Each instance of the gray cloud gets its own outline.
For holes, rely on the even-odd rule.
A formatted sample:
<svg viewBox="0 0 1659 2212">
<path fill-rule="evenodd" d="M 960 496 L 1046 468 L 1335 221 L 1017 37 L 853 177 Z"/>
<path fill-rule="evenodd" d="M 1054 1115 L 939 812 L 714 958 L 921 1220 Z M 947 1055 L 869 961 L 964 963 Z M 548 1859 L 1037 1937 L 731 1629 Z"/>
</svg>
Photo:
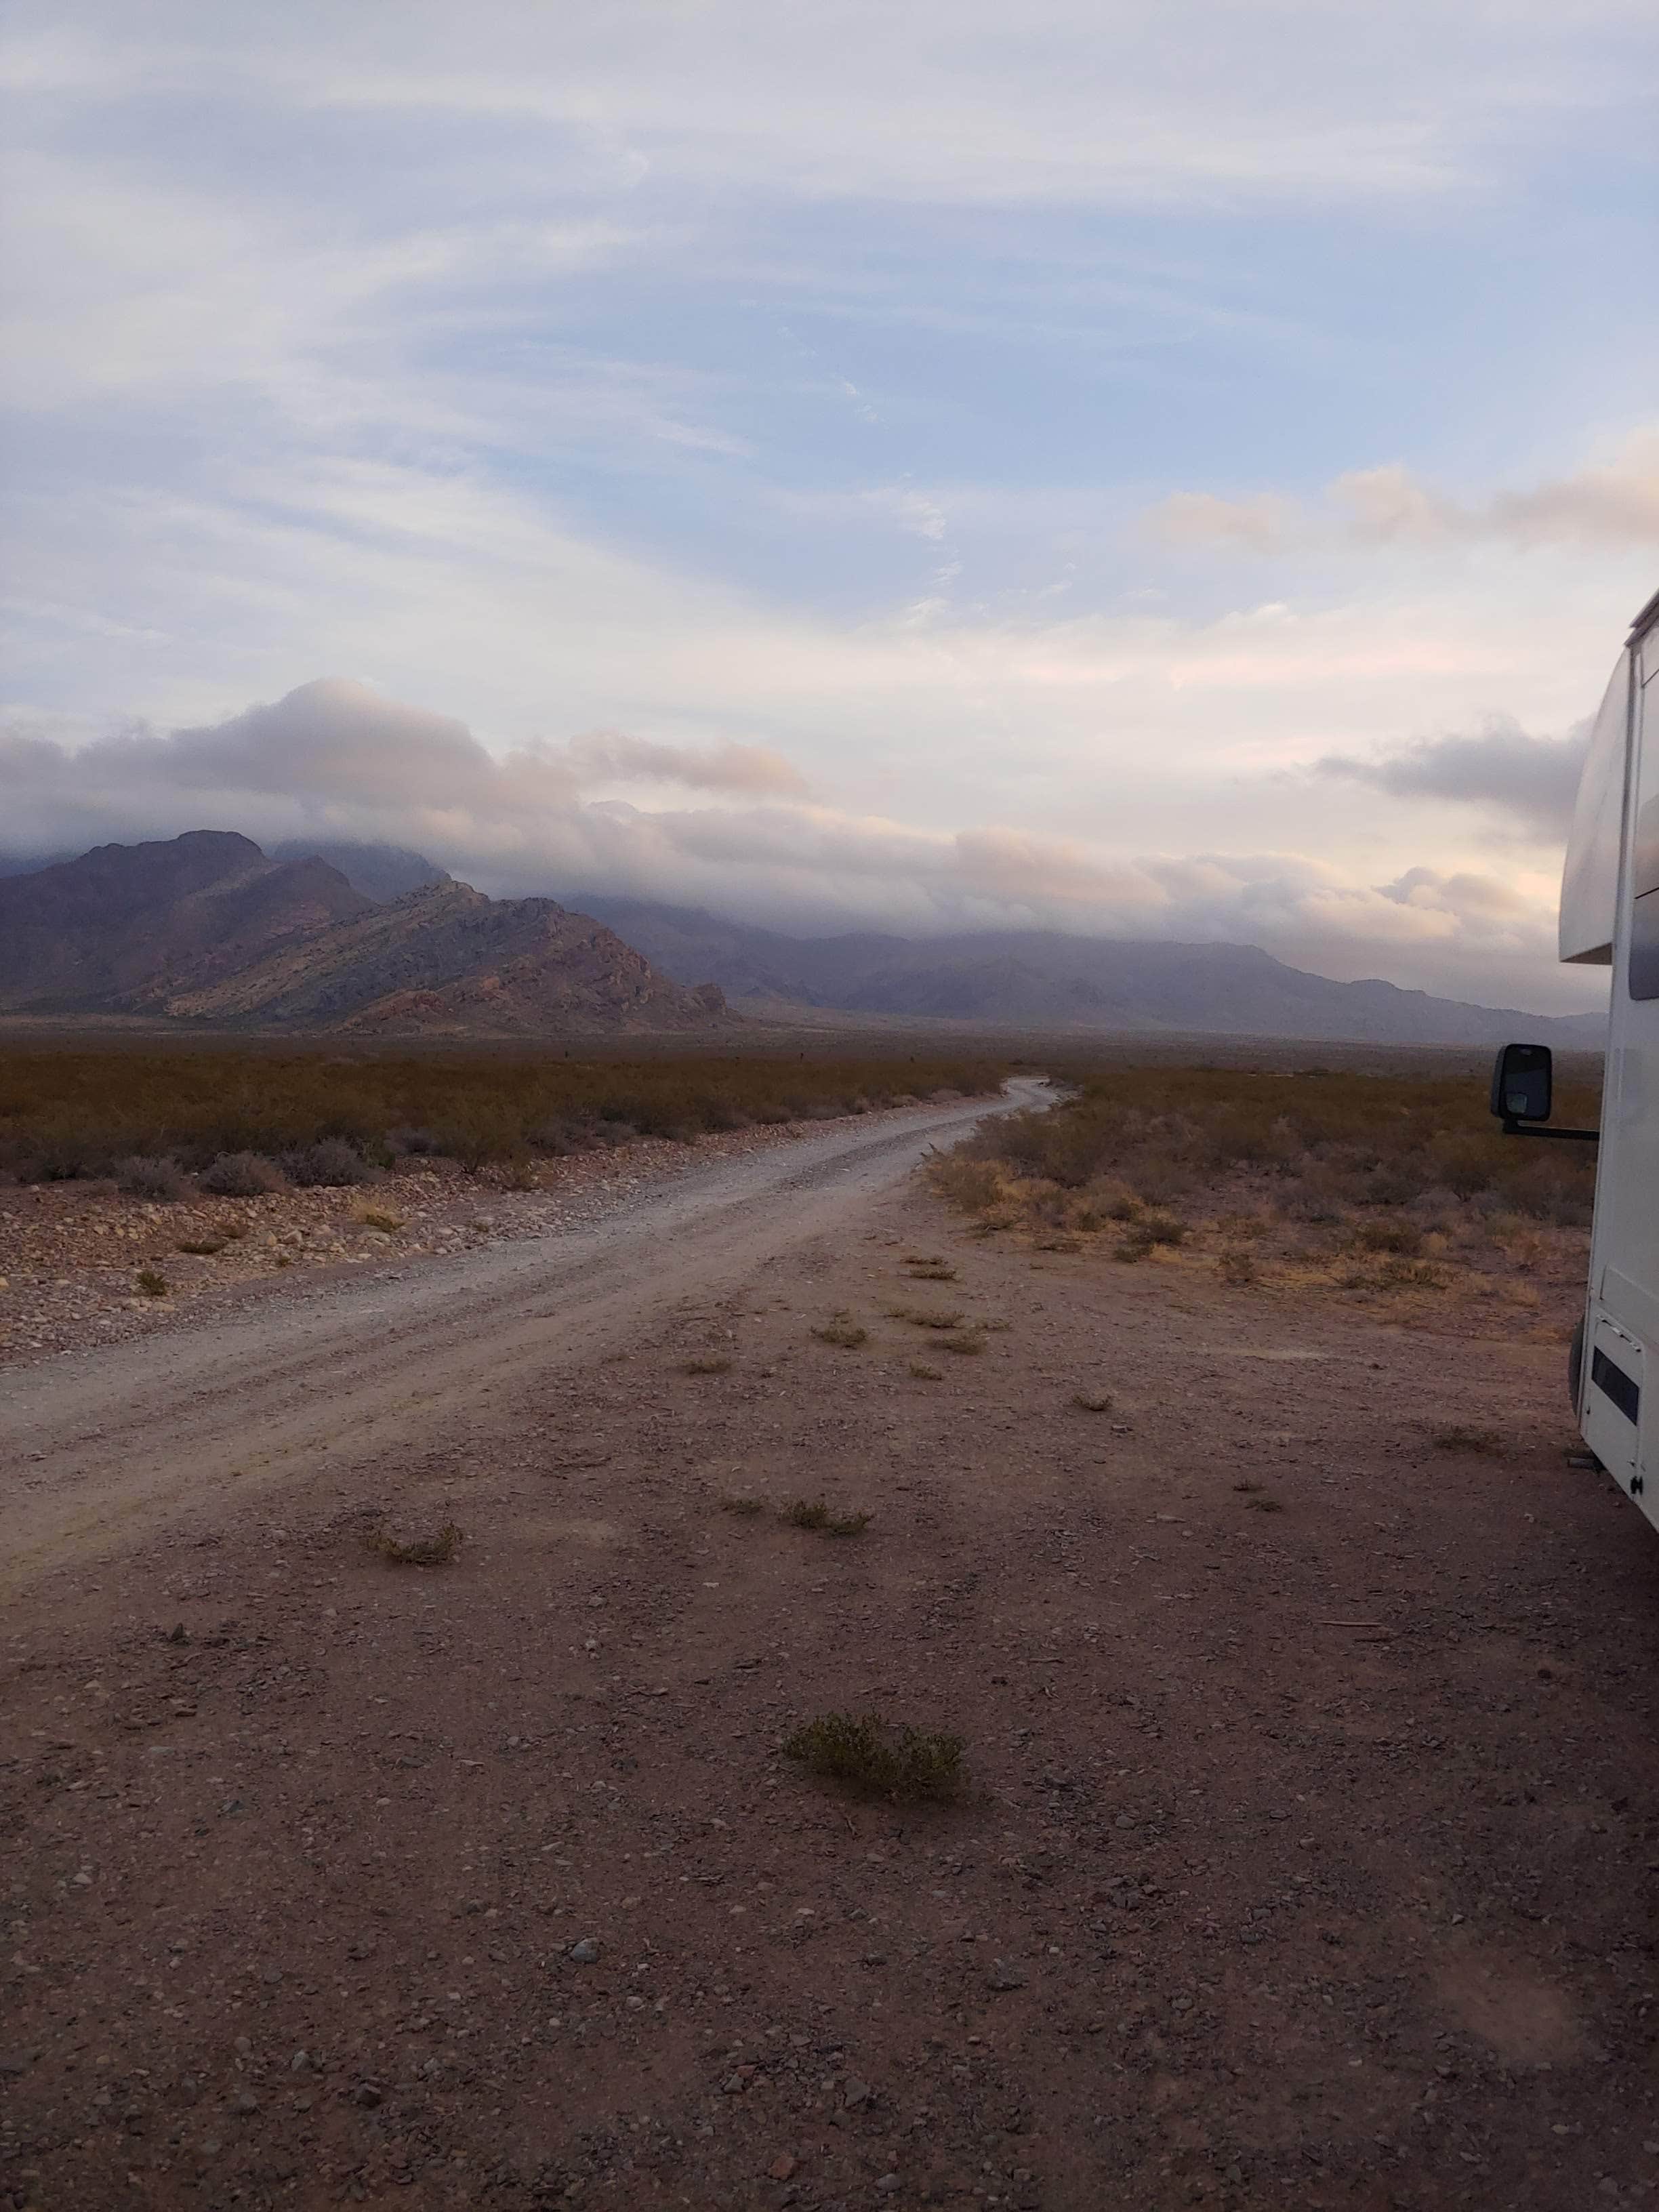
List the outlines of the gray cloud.
<svg viewBox="0 0 1659 2212">
<path fill-rule="evenodd" d="M 1368 785 L 1393 797 L 1455 801 L 1479 805 L 1507 815 L 1530 834 L 1547 842 L 1565 838 L 1570 824 L 1588 737 L 1588 724 L 1559 738 L 1534 736 L 1507 719 L 1494 719 L 1480 733 L 1420 739 L 1401 750 L 1364 759 L 1328 755 L 1315 764 L 1316 774 Z"/>
</svg>

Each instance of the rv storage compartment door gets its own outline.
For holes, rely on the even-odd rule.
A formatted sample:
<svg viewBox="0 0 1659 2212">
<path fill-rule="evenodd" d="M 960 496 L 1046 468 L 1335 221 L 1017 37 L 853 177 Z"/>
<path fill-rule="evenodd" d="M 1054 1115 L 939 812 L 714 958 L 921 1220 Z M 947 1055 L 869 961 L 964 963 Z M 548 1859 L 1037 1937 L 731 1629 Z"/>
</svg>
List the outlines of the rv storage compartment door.
<svg viewBox="0 0 1659 2212">
<path fill-rule="evenodd" d="M 1638 1452 L 1644 1364 L 1643 1346 L 1601 1311 L 1595 1312 L 1588 1342 L 1589 1362 L 1583 1429 L 1584 1438 L 1615 1480 L 1628 1493 L 1639 1477 Z M 1639 1490 L 1633 1493 L 1645 1504 L 1644 1494 Z"/>
</svg>

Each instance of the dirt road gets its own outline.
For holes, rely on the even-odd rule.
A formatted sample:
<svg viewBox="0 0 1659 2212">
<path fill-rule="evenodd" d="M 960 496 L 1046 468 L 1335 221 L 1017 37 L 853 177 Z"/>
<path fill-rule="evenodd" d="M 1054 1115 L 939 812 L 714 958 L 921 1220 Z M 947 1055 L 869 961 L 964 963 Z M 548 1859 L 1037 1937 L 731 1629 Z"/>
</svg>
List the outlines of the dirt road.
<svg viewBox="0 0 1659 2212">
<path fill-rule="evenodd" d="M 1659 1960 L 1650 1899 L 1659 1856 L 1659 1545 L 1601 1477 L 1571 1467 L 1558 1345 L 1461 1336 L 1456 1315 L 1407 1331 L 1339 1303 L 1235 1287 L 1179 1251 L 1131 1267 L 976 1237 L 897 1170 L 925 1139 L 926 1114 L 854 1155 L 775 1154 L 770 1182 L 650 1200 L 592 1244 L 470 1256 L 453 1272 L 281 1307 L 284 1340 L 178 1328 L 151 1340 L 137 1409 L 99 1396 L 99 1364 L 28 1370 L 13 1434 L 45 1451 L 48 1389 L 103 1432 L 7 1471 L 76 1486 L 23 1492 L 31 1549 L 0 1629 L 0 1826 L 9 1924 L 0 1957 L 0 2206 L 6 2212 L 276 2212 L 358 2203 L 403 2212 L 856 2212 L 884 2205 L 1134 2212 L 1569 2212 L 1659 2196 Z M 801 1721 L 849 1709 L 963 1736 L 972 1782 L 959 1804 L 905 1808 L 833 1795 L 781 1753 Z M 362 1540 L 382 1514 L 414 1534 L 458 1521 L 459 1558 L 432 1571 L 389 1565 Z M 817 1498 L 872 1521 L 844 1540 L 790 1524 L 782 1509 Z"/>
<path fill-rule="evenodd" d="M 21 1370 L 9 1376 L 0 1423 L 7 1547 L 0 1573 L 0 1603 L 15 1596 L 38 1574 L 150 1534 L 180 1511 L 210 1520 L 234 1492 L 238 1505 L 320 1453 L 339 1471 L 409 1438 L 469 1424 L 478 1403 L 532 1367 L 539 1374 L 592 1363 L 659 1310 L 693 1291 L 715 1294 L 788 1246 L 835 1233 L 875 1192 L 902 1179 L 930 1146 L 953 1142 L 988 1113 L 1042 1102 L 1047 1086 L 1026 1078 L 1011 1082 L 1000 1109 L 979 1102 L 889 1114 L 646 1190 L 592 1228 L 466 1253 L 408 1272 L 397 1267 L 259 1301 L 241 1317 Z"/>
</svg>

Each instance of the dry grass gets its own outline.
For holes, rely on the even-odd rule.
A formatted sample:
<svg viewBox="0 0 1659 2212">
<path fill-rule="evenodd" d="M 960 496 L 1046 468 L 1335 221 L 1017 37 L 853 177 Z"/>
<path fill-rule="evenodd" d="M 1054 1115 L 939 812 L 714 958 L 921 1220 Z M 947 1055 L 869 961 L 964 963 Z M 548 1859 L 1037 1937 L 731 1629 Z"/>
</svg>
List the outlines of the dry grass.
<svg viewBox="0 0 1659 2212">
<path fill-rule="evenodd" d="M 957 1272 L 956 1267 L 937 1256 L 910 1255 L 905 1261 L 906 1272 L 911 1279 L 941 1282 L 948 1282 L 957 1280 Z"/>
<path fill-rule="evenodd" d="M 1467 1453 L 1492 1457 L 1502 1457 L 1507 1449 L 1501 1437 L 1488 1430 L 1457 1425 L 1436 1432 L 1430 1440 L 1437 1450 Z"/>
<path fill-rule="evenodd" d="M 728 1356 L 714 1354 L 694 1356 L 680 1363 L 679 1371 L 688 1376 L 716 1376 L 731 1372 L 735 1362 Z"/>
<path fill-rule="evenodd" d="M 1067 1250 L 1202 1273 L 1212 1285 L 1297 1301 L 1329 1292 L 1381 1306 L 1404 1326 L 1431 1327 L 1455 1315 L 1458 1328 L 1513 1329 L 1517 1311 L 1542 1316 L 1551 1301 L 1565 1314 L 1580 1293 L 1595 1172 L 1589 1147 L 1524 1145 L 1503 1138 L 1487 1114 L 1486 1085 L 1474 1078 L 1155 1066 L 1080 1075 L 1073 1095 L 1049 1113 L 1000 1116 L 931 1168 L 934 1188 L 971 1218 L 972 1234 L 1014 1237 L 1035 1251 Z M 1565 1080 L 1559 1089 L 1559 1119 L 1581 1124 L 1595 1119 L 1595 1094 Z"/>
<path fill-rule="evenodd" d="M 137 1290 L 144 1297 L 154 1298 L 164 1297 L 168 1294 L 170 1286 L 165 1276 L 155 1268 L 146 1267 L 137 1271 L 136 1280 Z"/>
<path fill-rule="evenodd" d="M 903 1305 L 894 1305 L 887 1309 L 888 1316 L 913 1326 L 931 1330 L 947 1331 L 959 1328 L 965 1316 L 962 1310 L 918 1309 Z"/>
<path fill-rule="evenodd" d="M 970 1357 L 981 1355 L 986 1349 L 985 1334 L 980 1330 L 964 1329 L 940 1336 L 939 1340 L 939 1349 L 957 1355 Z"/>
<path fill-rule="evenodd" d="M 868 1340 L 868 1331 L 862 1326 L 848 1320 L 836 1318 L 826 1324 L 814 1328 L 811 1334 L 820 1341 L 836 1347 L 850 1350 L 862 1347 Z"/>
<path fill-rule="evenodd" d="M 913 1358 L 908 1364 L 908 1372 L 914 1379 L 932 1382 L 943 1380 L 943 1371 L 927 1362 Z"/>
<path fill-rule="evenodd" d="M 721 1493 L 717 1500 L 721 1510 L 738 1517 L 750 1518 L 759 1516 L 764 1511 L 764 1501 L 750 1494 L 742 1493 Z"/>
<path fill-rule="evenodd" d="M 362 1226 L 389 1235 L 398 1234 L 407 1224 L 405 1218 L 390 1208 L 360 1203 L 350 1208 L 350 1218 Z"/>
<path fill-rule="evenodd" d="M 385 1529 L 372 1529 L 364 1537 L 365 1547 L 388 1563 L 428 1568 L 449 1564 L 456 1557 L 463 1540 L 463 1531 L 455 1522 L 446 1522 L 434 1537 L 399 1541 Z"/>
<path fill-rule="evenodd" d="M 230 1239 L 222 1234 L 210 1237 L 177 1240 L 174 1249 L 182 1254 L 196 1256 L 215 1256 L 225 1249 Z"/>
<path fill-rule="evenodd" d="M 815 1500 L 798 1499 L 781 1510 L 780 1518 L 787 1525 L 809 1531 L 838 1536 L 854 1536 L 863 1534 L 873 1516 L 868 1512 L 835 1514 L 822 1497 Z"/>
<path fill-rule="evenodd" d="M 468 1169 L 532 1172 L 537 1157 L 623 1143 L 638 1135 L 690 1139 L 701 1133 L 857 1113 L 944 1090 L 975 1097 L 997 1087 L 1003 1068 L 989 1056 L 674 1053 L 639 1058 L 488 1049 L 354 1056 L 335 1046 L 276 1050 L 164 1043 L 138 1050 L 116 1047 L 8 1050 L 0 1068 L 0 1171 L 29 1182 L 106 1176 L 116 1167 L 148 1197 L 180 1195 L 186 1175 L 198 1172 L 216 1196 L 254 1196 L 281 1185 L 280 1158 L 309 1178 L 317 1146 L 342 1144 L 366 1171 L 409 1154 L 444 1154 Z"/>
<path fill-rule="evenodd" d="M 832 1712 L 806 1723 L 793 1732 L 781 1747 L 785 1756 L 803 1765 L 811 1773 L 859 1792 L 899 1801 L 945 1801 L 957 1796 L 966 1778 L 962 1763 L 964 1744 L 958 1735 L 906 1727 L 892 1732 L 874 1717 Z"/>
<path fill-rule="evenodd" d="M 1074 1408 L 1094 1414 L 1104 1413 L 1113 1409 L 1114 1399 L 1109 1392 L 1079 1392 L 1073 1395 L 1070 1403 Z"/>
</svg>

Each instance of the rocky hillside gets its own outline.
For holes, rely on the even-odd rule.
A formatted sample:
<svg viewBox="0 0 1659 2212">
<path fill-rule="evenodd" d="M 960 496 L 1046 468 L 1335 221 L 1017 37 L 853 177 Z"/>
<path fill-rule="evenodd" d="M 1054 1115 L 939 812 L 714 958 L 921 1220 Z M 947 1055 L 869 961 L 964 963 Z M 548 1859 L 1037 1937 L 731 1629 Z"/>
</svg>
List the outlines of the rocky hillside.
<svg viewBox="0 0 1659 2212">
<path fill-rule="evenodd" d="M 280 945 L 302 939 L 369 908 L 372 902 L 320 860 L 273 862 L 252 840 L 231 832 L 198 831 L 163 842 L 103 846 L 71 860 L 0 881 L 0 1009 L 62 1012 L 112 1010 L 178 977 L 204 984 L 258 960 Z"/>
<path fill-rule="evenodd" d="M 414 891 L 272 952 L 231 975 L 179 986 L 171 981 L 136 996 L 134 1005 L 216 1025 L 248 1024 L 373 1034 L 544 1035 L 690 1029 L 705 1026 L 720 1018 L 725 1000 L 714 987 L 687 989 L 656 974 L 647 960 L 601 924 L 544 898 L 495 901 L 453 881 Z"/>
<path fill-rule="evenodd" d="M 319 857 L 272 860 L 246 837 L 202 830 L 161 843 L 109 847 L 0 882 L 0 1012 L 44 1013 L 133 1013 L 213 1025 L 386 1035 L 550 1036 L 712 1029 L 726 1018 L 717 988 L 687 988 L 665 978 L 604 925 L 541 898 L 496 902 L 447 878 L 386 902 L 372 899 Z"/>
</svg>

